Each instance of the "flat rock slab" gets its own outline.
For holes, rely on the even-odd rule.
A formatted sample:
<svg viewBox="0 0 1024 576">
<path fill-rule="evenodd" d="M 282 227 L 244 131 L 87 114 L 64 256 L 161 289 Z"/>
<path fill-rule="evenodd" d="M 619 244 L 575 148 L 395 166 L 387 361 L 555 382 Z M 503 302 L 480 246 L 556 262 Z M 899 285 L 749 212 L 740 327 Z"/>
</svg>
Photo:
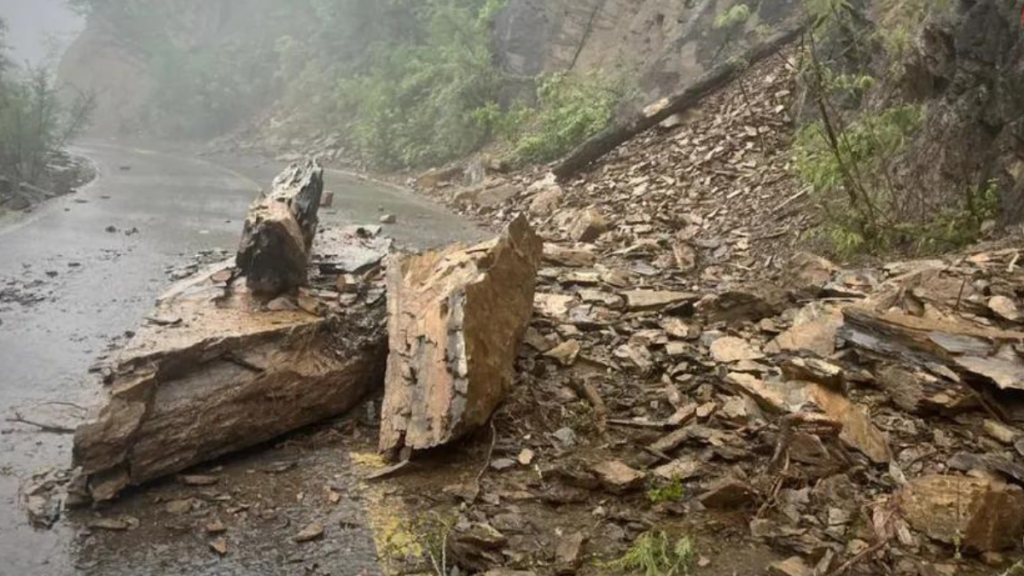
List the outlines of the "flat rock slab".
<svg viewBox="0 0 1024 576">
<path fill-rule="evenodd" d="M 178 284 L 159 300 L 152 317 L 160 320 L 142 327 L 119 356 L 109 401 L 95 421 L 76 430 L 73 461 L 83 469 L 93 500 L 109 500 L 125 488 L 184 470 L 194 465 L 248 447 L 349 410 L 382 383 L 386 361 L 386 310 L 381 270 L 364 270 L 357 291 L 343 295 L 328 291 L 305 290 L 296 297 L 281 297 L 265 305 L 250 290 L 229 263 L 220 264 Z M 383 260 L 385 244 L 375 239 L 350 238 L 362 255 L 369 246 L 378 246 L 377 262 Z M 337 255 L 331 254 L 319 260 L 340 272 Z M 317 278 L 330 287 L 337 280 L 322 275 Z"/>
<path fill-rule="evenodd" d="M 915 366 L 927 369 L 937 366 L 945 366 L 970 380 L 983 382 L 1003 390 L 1024 391 L 1024 362 L 1013 348 L 1024 343 L 1024 332 L 1009 331 L 983 326 L 959 319 L 930 319 L 892 312 L 880 313 L 868 309 L 849 307 L 844 310 L 845 322 L 840 335 L 861 352 L 906 367 Z"/>
<path fill-rule="evenodd" d="M 388 323 L 390 346 L 380 439 L 380 450 L 395 455 L 403 449 L 415 451 L 443 445 L 486 423 L 513 384 L 515 357 L 533 312 L 537 270 L 542 258 L 542 242 L 523 217 L 514 221 L 500 238 L 469 248 L 458 245 L 416 256 L 396 257 L 388 265 Z"/>
</svg>

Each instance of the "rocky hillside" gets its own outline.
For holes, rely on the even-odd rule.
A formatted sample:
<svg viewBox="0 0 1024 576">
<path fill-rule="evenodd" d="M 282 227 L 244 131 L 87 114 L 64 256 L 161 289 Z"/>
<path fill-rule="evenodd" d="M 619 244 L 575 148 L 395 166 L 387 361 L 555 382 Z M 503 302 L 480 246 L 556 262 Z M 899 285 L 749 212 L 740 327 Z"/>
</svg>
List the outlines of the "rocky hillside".
<svg viewBox="0 0 1024 576">
<path fill-rule="evenodd" d="M 429 34 L 439 22 L 413 22 L 379 6 L 356 13 L 359 30 L 342 31 L 344 19 L 317 29 L 314 20 L 350 15 L 315 0 L 265 2 L 175 0 L 139 13 L 94 9 L 87 29 L 64 60 L 60 73 L 69 82 L 100 93 L 95 129 L 104 134 L 137 133 L 209 137 L 230 133 L 229 146 L 253 146 L 274 154 L 310 153 L 390 170 L 443 164 L 471 153 L 503 131 L 520 132 L 525 128 L 495 114 L 490 98 L 511 109 L 516 98 L 532 99 L 538 79 L 565 71 L 582 78 L 594 73 L 629 74 L 612 118 L 623 124 L 649 104 L 677 92 L 829 2 L 708 0 L 627 2 L 619 0 L 506 0 L 487 22 L 485 44 L 490 46 L 492 63 L 480 59 L 477 46 L 432 46 L 428 37 L 413 61 L 382 68 L 359 62 L 375 38 Z M 820 103 L 833 112 L 835 125 L 852 128 L 840 147 L 860 136 L 888 147 L 862 159 L 866 182 L 845 182 L 862 191 L 860 204 L 831 210 L 857 215 L 828 234 L 858 251 L 876 230 L 897 230 L 882 243 L 899 249 L 925 236 L 932 250 L 963 242 L 948 231 L 969 228 L 972 237 L 997 214 L 1004 225 L 1024 218 L 1022 134 L 1024 63 L 1019 1 L 936 2 L 875 0 L 854 3 L 858 15 L 842 22 L 819 22 L 821 40 L 827 74 L 811 77 L 806 57 L 794 64 L 803 68 L 788 112 L 795 121 L 778 145 L 804 147 L 806 161 L 786 168 L 814 185 L 835 186 L 843 171 L 828 165 L 828 141 L 800 128 L 820 119 Z M 609 106 L 601 87 L 562 86 L 553 99 L 563 107 L 535 140 L 551 140 L 568 131 L 572 138 L 528 160 L 548 161 L 604 126 L 603 112 L 582 119 L 577 110 Z M 445 60 L 422 62 L 431 52 L 463 49 L 476 60 L 465 69 L 446 68 Z M 399 81 L 419 68 L 428 79 L 419 90 Z M 814 86 L 829 77 L 825 102 L 815 101 Z M 877 137 L 886 128 L 899 132 L 889 139 Z M 830 53 L 842 53 L 843 62 L 827 62 Z M 390 55 L 409 53 L 410 46 L 399 45 Z M 869 223 L 870 213 L 892 216 Z M 150 30 L 160 30 L 162 42 L 154 42 Z M 944 231 L 930 225 L 940 214 Z M 331 61 L 349 62 L 339 69 Z"/>
<path fill-rule="evenodd" d="M 741 2 L 737 0 L 711 0 L 689 1 L 652 0 L 631 1 L 625 0 L 510 0 L 496 21 L 495 38 L 502 67 L 513 73 L 528 76 L 570 70 L 594 70 L 620 67 L 639 71 L 639 83 L 644 97 L 653 100 L 695 78 L 794 18 L 800 7 L 800 0 Z M 725 47 L 727 32 L 715 29 L 715 18 L 740 4 L 751 7 L 751 16 L 733 42 Z"/>
<path fill-rule="evenodd" d="M 88 16 L 85 29 L 65 53 L 58 70 L 60 81 L 84 91 L 97 93 L 97 106 L 92 129 L 98 134 L 107 136 L 134 135 L 143 129 L 152 130 L 158 114 L 186 114 L 196 112 L 189 108 L 159 110 L 166 103 L 157 90 L 167 88 L 160 83 L 173 76 L 180 76 L 179 83 L 194 92 L 201 90 L 229 90 L 230 86 L 217 87 L 216 81 L 229 82 L 240 78 L 229 75 L 219 78 L 208 77 L 213 67 L 197 63 L 191 66 L 183 66 L 173 58 L 175 54 L 196 54 L 219 52 L 238 67 L 248 62 L 230 57 L 232 53 L 252 42 L 275 38 L 287 33 L 293 23 L 281 20 L 281 4 L 270 0 L 171 0 L 156 2 L 96 2 Z M 266 98 L 243 104 L 243 112 L 252 113 L 271 103 Z M 243 116 L 232 116 L 230 120 L 241 121 Z M 242 75 L 251 69 L 244 68 L 236 72 Z M 178 124 L 187 122 L 184 118 L 175 120 Z M 272 49 L 272 43 L 264 48 Z"/>
<path fill-rule="evenodd" d="M 929 21 L 922 31 L 902 86 L 911 97 L 929 103 L 929 116 L 925 127 L 908 154 L 904 174 L 930 192 L 934 202 L 965 189 L 994 179 L 1002 192 L 1003 222 L 1020 222 L 1024 216 L 1024 59 L 1024 34 L 1021 29 L 1021 2 L 976 1 L 960 3 L 959 9 Z"/>
<path fill-rule="evenodd" d="M 493 21 L 493 42 L 496 66 L 531 89 L 530 79 L 550 73 L 626 70 L 640 89 L 636 102 L 661 96 L 726 59 L 794 17 L 800 0 L 746 2 L 752 12 L 741 31 L 715 30 L 715 18 L 742 3 L 737 0 L 713 0 L 689 1 L 645 0 L 639 3 L 619 0 L 561 0 L 550 2 L 531 0 L 508 0 Z M 167 15 L 164 23 L 111 10 L 93 10 L 87 28 L 65 57 L 60 70 L 61 78 L 83 89 L 94 90 L 101 95 L 95 126 L 100 134 L 134 133 L 151 119 L 156 76 L 166 73 L 164 56 L 144 37 L 153 35 L 154 28 L 167 33 L 173 45 L 180 51 L 200 53 L 257 40 L 271 46 L 290 35 L 300 35 L 310 13 L 288 10 L 289 5 L 298 3 L 250 2 L 242 0 L 178 1 L 143 4 L 147 11 L 160 4 L 156 14 Z M 272 107 L 274 92 L 269 100 L 262 101 L 264 111 Z M 267 57 L 282 66 L 277 53 Z"/>
</svg>

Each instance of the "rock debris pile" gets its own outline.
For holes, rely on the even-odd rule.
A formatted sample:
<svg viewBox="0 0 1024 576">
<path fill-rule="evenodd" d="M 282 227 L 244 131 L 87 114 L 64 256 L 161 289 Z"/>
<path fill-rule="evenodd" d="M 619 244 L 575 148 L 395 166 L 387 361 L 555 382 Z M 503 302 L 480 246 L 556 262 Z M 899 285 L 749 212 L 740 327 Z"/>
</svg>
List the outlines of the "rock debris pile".
<svg viewBox="0 0 1024 576">
<path fill-rule="evenodd" d="M 490 179 L 462 189 L 447 184 L 457 173 L 435 172 L 419 181 L 450 205 L 504 230 L 499 238 L 475 247 L 453 246 L 418 255 L 390 255 L 377 226 L 316 232 L 317 166 L 308 164 L 277 181 L 298 183 L 254 206 L 238 258 L 185 280 L 160 302 L 149 324 L 137 334 L 112 372 L 112 399 L 97 422 L 78 430 L 75 455 L 95 499 L 341 412 L 384 385 L 379 446 L 400 462 L 375 477 L 391 476 L 390 493 L 426 516 L 444 517 L 444 567 L 494 575 L 600 573 L 672 534 L 677 565 L 697 566 L 706 574 L 980 574 L 1013 558 L 1024 535 L 1024 349 L 1021 249 L 1009 239 L 938 259 L 844 267 L 798 248 L 800 235 L 817 217 L 794 182 L 785 149 L 793 123 L 794 67 L 782 52 L 690 111 L 624 144 L 590 173 L 564 183 L 538 173 Z M 432 466 L 404 466 L 411 457 L 430 464 L 440 446 L 466 438 L 455 460 Z M 306 543 L 322 538 L 324 527 L 313 524 L 294 538 Z M 258 282 L 242 279 L 259 268 Z"/>
<path fill-rule="evenodd" d="M 792 66 L 780 55 L 689 112 L 623 145 L 590 173 L 564 183 L 538 173 L 494 178 L 468 191 L 435 179 L 425 190 L 461 211 L 498 227 L 520 213 L 529 214 L 545 242 L 533 317 L 518 362 L 518 383 L 498 418 L 490 473 L 470 489 L 450 488 L 451 501 L 463 503 L 450 545 L 457 564 L 475 570 L 510 568 L 538 573 L 570 573 L 624 556 L 643 534 L 689 534 L 698 541 L 696 562 L 710 574 L 878 574 L 987 574 L 1019 553 L 1024 530 L 1024 381 L 1020 249 L 1010 240 L 938 259 L 846 268 L 799 249 L 799 237 L 817 218 L 791 175 L 786 148 L 795 97 Z M 567 562 L 554 543 L 581 559 Z"/>
</svg>

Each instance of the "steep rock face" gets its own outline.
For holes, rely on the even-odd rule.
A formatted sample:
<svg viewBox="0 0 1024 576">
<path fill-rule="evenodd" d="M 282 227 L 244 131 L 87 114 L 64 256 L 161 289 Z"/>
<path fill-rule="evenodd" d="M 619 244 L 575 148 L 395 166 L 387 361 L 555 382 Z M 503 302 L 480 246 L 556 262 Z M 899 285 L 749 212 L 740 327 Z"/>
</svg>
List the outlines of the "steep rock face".
<svg viewBox="0 0 1024 576">
<path fill-rule="evenodd" d="M 736 0 L 511 0 L 496 21 L 495 34 L 499 59 L 507 70 L 516 74 L 531 76 L 550 72 L 620 68 L 638 71 L 642 90 L 648 98 L 660 97 L 688 80 L 698 77 L 712 67 L 749 46 L 760 35 L 754 30 L 776 29 L 795 16 L 800 5 L 798 0 L 743 2 Z M 715 17 L 742 3 L 752 6 L 752 15 L 745 31 L 728 49 L 721 50 L 726 33 L 714 30 Z"/>
<path fill-rule="evenodd" d="M 908 154 L 904 174 L 929 192 L 927 201 L 938 203 L 962 196 L 964 190 L 986 186 L 986 182 L 996 181 L 1002 198 L 1004 220 L 1008 223 L 1020 222 L 1024 217 L 1024 42 L 1019 4 L 995 0 L 959 1 L 955 12 L 926 26 L 909 63 L 906 87 L 912 96 L 929 102 L 929 118 L 922 135 Z"/>
</svg>

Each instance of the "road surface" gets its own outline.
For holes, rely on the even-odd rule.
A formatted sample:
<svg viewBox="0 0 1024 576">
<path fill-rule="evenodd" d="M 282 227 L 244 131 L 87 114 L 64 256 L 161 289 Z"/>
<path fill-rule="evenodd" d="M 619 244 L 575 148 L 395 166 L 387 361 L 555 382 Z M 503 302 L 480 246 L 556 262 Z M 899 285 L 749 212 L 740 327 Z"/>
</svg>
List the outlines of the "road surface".
<svg viewBox="0 0 1024 576">
<path fill-rule="evenodd" d="M 199 491 L 170 482 L 140 490 L 108 510 L 72 514 L 50 530 L 31 529 L 19 504 L 19 481 L 46 467 L 64 468 L 70 460 L 70 435 L 41 432 L 32 426 L 5 421 L 15 416 L 73 428 L 84 417 L 81 408 L 95 408 L 102 395 L 101 384 L 87 372 L 98 356 L 125 339 L 169 282 L 168 270 L 186 264 L 190 256 L 205 250 L 235 248 L 246 209 L 260 187 L 266 187 L 280 166 L 253 160 L 231 159 L 212 160 L 104 143 L 89 143 L 76 150 L 96 163 L 100 177 L 77 194 L 50 202 L 20 221 L 0 227 L 0 417 L 0 564 L 0 575 L 27 574 L 368 574 L 376 572 L 373 541 L 363 518 L 365 508 L 345 454 L 373 447 L 369 427 L 346 421 L 299 434 L 297 438 L 219 463 L 211 472 L 222 479 L 215 487 Z M 423 248 L 456 239 L 480 239 L 482 232 L 445 210 L 406 192 L 327 172 L 326 188 L 335 193 L 334 208 L 321 214 L 324 224 L 376 223 L 384 212 L 397 215 L 397 225 L 384 227 L 400 244 Z M 140 520 L 141 527 L 123 534 L 87 529 L 93 518 L 127 515 Z M 291 536 L 311 520 L 326 523 L 324 541 L 304 548 L 291 542 Z M 213 538 L 203 527 L 214 520 L 223 521 L 229 553 L 222 558 L 208 547 Z M 342 501 L 332 508 L 323 504 L 324 491 L 342 493 Z M 184 514 L 176 504 L 184 499 L 192 505 Z"/>
</svg>

